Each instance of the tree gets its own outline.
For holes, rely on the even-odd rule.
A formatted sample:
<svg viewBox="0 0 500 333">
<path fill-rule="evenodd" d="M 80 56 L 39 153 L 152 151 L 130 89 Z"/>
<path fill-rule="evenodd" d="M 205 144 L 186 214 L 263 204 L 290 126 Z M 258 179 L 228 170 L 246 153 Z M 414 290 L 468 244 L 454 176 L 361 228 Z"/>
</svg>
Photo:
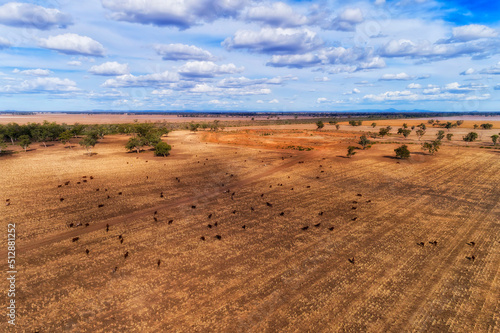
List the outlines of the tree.
<svg viewBox="0 0 500 333">
<path fill-rule="evenodd" d="M 172 147 L 168 144 L 164 142 L 160 142 L 155 145 L 155 156 L 163 156 L 165 157 L 169 155 L 171 148 Z"/>
<path fill-rule="evenodd" d="M 318 121 L 316 124 L 317 128 L 317 130 L 321 130 L 324 126 L 324 123 L 322 121 Z"/>
<path fill-rule="evenodd" d="M 420 129 L 416 131 L 416 134 L 418 138 L 418 140 L 420 140 L 422 136 L 426 133 L 426 131 L 422 129 Z"/>
<path fill-rule="evenodd" d="M 362 125 L 362 121 L 361 120 L 355 121 L 357 120 L 350 120 L 349 123 L 351 126 L 360 126 Z"/>
<path fill-rule="evenodd" d="M 141 139 L 140 139 L 137 137 L 133 137 L 129 139 L 125 147 L 126 149 L 130 151 L 134 150 L 138 153 L 140 152 L 140 148 L 144 146 L 144 144 Z"/>
<path fill-rule="evenodd" d="M 19 144 L 25 151 L 26 153 L 27 149 L 31 143 L 31 140 L 29 136 L 27 135 L 22 135 L 20 136 L 19 137 Z"/>
<path fill-rule="evenodd" d="M 405 159 L 410 157 L 410 151 L 409 151 L 407 146 L 405 145 L 403 145 L 395 149 L 394 150 L 396 154 L 396 158 L 397 157 L 401 159 Z"/>
<path fill-rule="evenodd" d="M 363 148 L 364 149 L 372 142 L 365 136 L 367 135 L 363 135 L 360 137 L 360 141 L 357 143 L 360 144 Z"/>
<path fill-rule="evenodd" d="M 493 124 L 489 123 L 484 123 L 480 125 L 482 129 L 489 129 L 493 128 Z"/>
<path fill-rule="evenodd" d="M 453 125 L 451 122 L 447 122 L 444 127 L 449 131 L 451 127 L 452 129 Z"/>
<path fill-rule="evenodd" d="M 397 133 L 400 134 L 401 134 L 406 138 L 411 134 L 411 130 L 404 128 L 399 128 Z"/>
<path fill-rule="evenodd" d="M 354 146 L 349 146 L 348 149 L 348 151 L 346 156 L 349 158 L 354 155 L 357 153 L 354 150 L 358 148 Z"/>
<path fill-rule="evenodd" d="M 463 138 L 463 142 L 464 140 L 467 144 L 467 146 L 469 142 L 473 142 L 474 141 L 478 138 L 478 134 L 474 132 L 470 132 L 465 136 Z"/>
<path fill-rule="evenodd" d="M 453 134 L 452 133 L 448 133 L 446 136 L 447 140 L 450 141 L 451 141 L 451 140 L 453 136 Z"/>
<path fill-rule="evenodd" d="M 37 127 L 31 131 L 31 137 L 35 140 L 44 144 L 45 148 L 47 147 L 46 142 L 47 141 L 50 139 L 51 134 L 47 128 L 41 127 Z"/>
<path fill-rule="evenodd" d="M 85 126 L 81 124 L 77 123 L 75 123 L 72 128 L 71 131 L 72 132 L 74 137 L 76 138 L 77 136 L 82 134 L 84 132 L 85 128 Z"/>
<path fill-rule="evenodd" d="M 380 136 L 383 137 L 386 135 L 388 135 L 391 128 L 389 125 L 388 127 L 384 128 L 380 128 L 379 133 Z"/>
<path fill-rule="evenodd" d="M 195 132 L 193 131 L 197 131 L 200 126 L 200 124 L 196 123 L 197 124 L 193 123 L 189 123 L 189 130 Z"/>
<path fill-rule="evenodd" d="M 71 138 L 73 137 L 73 133 L 70 131 L 68 130 L 60 134 L 59 139 L 64 145 L 67 143 L 69 143 Z M 71 144 L 69 145 L 70 149 L 71 149 Z"/>
<path fill-rule="evenodd" d="M 495 146 L 497 145 L 497 140 L 498 142 L 499 135 L 495 135 L 497 134 L 491 136 L 492 141 Z"/>
<path fill-rule="evenodd" d="M 429 119 L 428 122 L 430 124 L 434 124 L 434 119 Z"/>
<path fill-rule="evenodd" d="M 435 152 L 437 152 L 441 144 L 441 142 L 440 140 L 436 140 L 431 142 L 426 142 L 422 145 L 422 149 L 425 150 L 430 151 L 428 152 L 432 155 L 434 155 Z"/>
<path fill-rule="evenodd" d="M 402 125 L 404 129 L 407 129 L 408 127 L 407 123 L 403 123 L 403 125 Z"/>
<path fill-rule="evenodd" d="M 476 124 L 474 124 L 473 127 L 475 129 L 477 129 L 479 126 Z"/>
<path fill-rule="evenodd" d="M 21 131 L 21 127 L 16 123 L 9 123 L 5 126 L 4 131 L 5 135 L 8 136 L 11 141 L 12 145 L 14 145 L 14 141 L 19 137 Z"/>
<path fill-rule="evenodd" d="M 437 134 L 436 133 L 437 139 L 437 140 L 441 140 L 443 139 L 445 135 L 443 134 L 446 133 L 442 130 L 439 130 Z"/>
<path fill-rule="evenodd" d="M 339 131 L 340 126 L 341 125 L 337 124 L 335 126 L 337 131 L 338 129 Z"/>
<path fill-rule="evenodd" d="M 376 123 L 374 122 L 370 125 L 374 128 L 376 127 Z"/>
<path fill-rule="evenodd" d="M 82 139 L 79 143 L 81 146 L 85 147 L 88 153 L 91 154 L 91 149 L 96 145 L 97 141 L 97 139 L 92 135 L 87 135 L 86 137 Z"/>
<path fill-rule="evenodd" d="M 1 154 L 3 150 L 7 148 L 7 144 L 2 140 L 1 142 L 0 140 L 0 154 Z"/>
<path fill-rule="evenodd" d="M 418 127 L 424 131 L 425 131 L 427 127 L 426 126 L 424 123 L 422 123 L 419 125 L 416 126 Z"/>
<path fill-rule="evenodd" d="M 456 120 L 456 125 L 459 126 L 463 124 L 463 120 L 458 120 L 457 122 Z"/>
</svg>

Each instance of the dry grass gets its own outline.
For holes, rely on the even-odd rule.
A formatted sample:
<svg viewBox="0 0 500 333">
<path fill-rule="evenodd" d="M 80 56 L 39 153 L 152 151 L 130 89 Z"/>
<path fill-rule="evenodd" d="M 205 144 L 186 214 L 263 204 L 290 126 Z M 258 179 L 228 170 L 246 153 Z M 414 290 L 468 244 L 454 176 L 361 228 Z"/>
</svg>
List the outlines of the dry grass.
<svg viewBox="0 0 500 333">
<path fill-rule="evenodd" d="M 274 332 L 278 331 L 351 332 L 494 332 L 499 330 L 500 296 L 499 151 L 477 148 L 488 140 L 463 149 L 459 140 L 443 147 L 435 156 L 418 153 L 405 162 L 393 159 L 395 144 L 379 144 L 347 160 L 345 148 L 360 134 L 348 130 L 337 132 L 269 128 L 270 135 L 263 136 L 261 131 L 234 131 L 216 134 L 175 131 L 167 139 L 173 146 L 173 155 L 167 158 L 152 157 L 152 152 L 126 153 L 123 148 L 127 136 L 109 136 L 96 146 L 97 155 L 85 156 L 82 149 L 66 149 L 59 145 L 1 157 L 2 197 L 11 199 L 11 206 L 0 206 L 3 224 L 16 222 L 18 237 L 18 331 L 131 332 Z M 281 149 L 282 145 L 314 146 L 311 152 Z M 88 227 L 67 228 L 68 223 L 89 223 Z M 409 145 L 412 152 L 420 152 L 419 145 Z M 76 243 L 70 240 L 75 234 L 81 237 Z M 465 257 L 475 254 L 474 263 Z M 158 222 L 152 220 L 156 209 Z M 465 244 L 474 240 L 474 248 Z M 3 321 L 0 330 L 7 331 Z"/>
</svg>

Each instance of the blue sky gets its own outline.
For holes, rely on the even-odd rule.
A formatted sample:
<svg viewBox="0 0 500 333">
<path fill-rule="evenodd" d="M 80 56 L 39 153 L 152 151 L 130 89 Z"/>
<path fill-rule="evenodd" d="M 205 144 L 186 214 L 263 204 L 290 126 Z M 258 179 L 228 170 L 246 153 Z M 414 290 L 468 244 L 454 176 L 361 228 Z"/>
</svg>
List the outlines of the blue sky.
<svg viewBox="0 0 500 333">
<path fill-rule="evenodd" d="M 267 1 L 233 0 L 92 0 L 81 2 L 67 0 L 0 2 L 0 110 L 145 110 L 336 111 L 397 108 L 402 110 L 423 109 L 442 111 L 497 111 L 500 99 L 500 4 L 496 1 L 377 0 L 363 1 Z"/>
</svg>

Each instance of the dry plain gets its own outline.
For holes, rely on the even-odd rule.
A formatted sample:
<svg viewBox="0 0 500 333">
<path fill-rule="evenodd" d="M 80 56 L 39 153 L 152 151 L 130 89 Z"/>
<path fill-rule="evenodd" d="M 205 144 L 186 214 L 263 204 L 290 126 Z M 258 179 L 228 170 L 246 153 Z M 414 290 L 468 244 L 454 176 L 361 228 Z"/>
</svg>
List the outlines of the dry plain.
<svg viewBox="0 0 500 333">
<path fill-rule="evenodd" d="M 18 272 L 16 299 L 19 321 L 14 329 L 1 321 L 0 331 L 35 332 L 409 332 L 498 332 L 500 328 L 500 150 L 479 148 L 492 146 L 489 136 L 499 132 L 500 122 L 493 121 L 494 130 L 480 130 L 481 140 L 466 147 L 460 136 L 470 130 L 468 123 L 450 132 L 456 135 L 433 156 L 424 154 L 416 137 L 403 138 L 394 134 L 346 159 L 346 146 L 355 144 L 362 131 L 375 131 L 370 127 L 332 129 L 330 125 L 317 132 L 312 125 L 289 125 L 261 128 L 236 128 L 217 133 L 174 131 L 163 139 L 173 146 L 171 157 L 153 157 L 152 152 L 128 153 L 123 148 L 128 136 L 108 135 L 95 146 L 96 155 L 89 156 L 74 142 L 72 150 L 58 143 L 48 147 L 33 145 L 30 151 L 0 157 L 0 180 L 3 201 L 10 198 L 11 206 L 0 205 L 3 229 L 9 223 L 16 223 Z M 405 142 L 413 153 L 409 160 L 396 160 L 393 149 Z M 291 145 L 315 148 L 311 152 L 286 148 Z M 392 120 L 393 133 L 405 120 Z M 422 140 L 431 139 L 437 129 L 430 129 Z M 6 299 L 6 283 L 1 298 Z M 69 228 L 70 223 L 83 225 Z"/>
</svg>

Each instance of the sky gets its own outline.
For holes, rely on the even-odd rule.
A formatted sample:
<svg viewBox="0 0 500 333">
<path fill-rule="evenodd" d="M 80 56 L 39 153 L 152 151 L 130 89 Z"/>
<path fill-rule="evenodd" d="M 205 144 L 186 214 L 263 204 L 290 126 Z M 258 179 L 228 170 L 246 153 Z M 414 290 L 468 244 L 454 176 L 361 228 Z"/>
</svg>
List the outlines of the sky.
<svg viewBox="0 0 500 333">
<path fill-rule="evenodd" d="M 19 2 L 0 1 L 0 110 L 53 111 L 115 110 L 120 111 L 154 110 L 282 111 L 344 111 L 378 109 L 453 111 L 498 111 L 500 98 L 500 1 L 430 0 L 309 1 L 211 0 L 92 0 L 82 1 L 60 0 Z"/>
</svg>

